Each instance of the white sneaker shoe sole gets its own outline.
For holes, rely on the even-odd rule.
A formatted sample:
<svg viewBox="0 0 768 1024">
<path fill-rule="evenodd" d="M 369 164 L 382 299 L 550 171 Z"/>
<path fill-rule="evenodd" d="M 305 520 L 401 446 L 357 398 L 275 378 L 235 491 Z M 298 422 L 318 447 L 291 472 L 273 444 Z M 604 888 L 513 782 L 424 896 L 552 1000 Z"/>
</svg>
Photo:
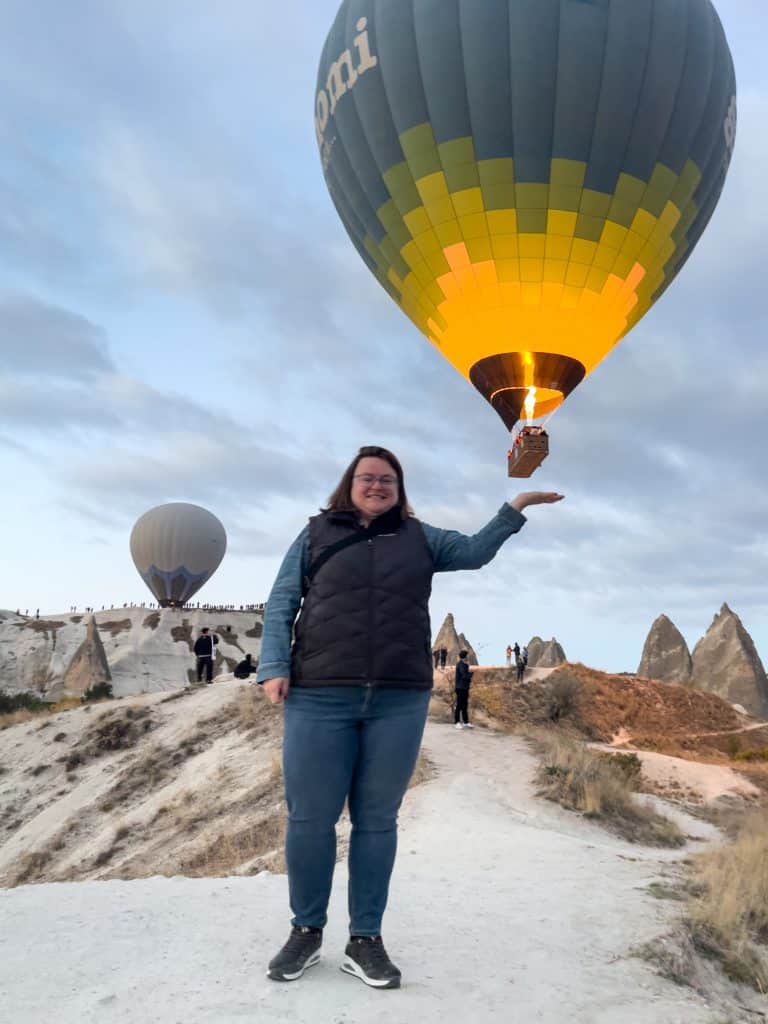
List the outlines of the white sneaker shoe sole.
<svg viewBox="0 0 768 1024">
<path fill-rule="evenodd" d="M 305 972 L 309 968 L 318 963 L 321 958 L 320 950 L 318 950 L 310 956 L 304 966 L 300 971 L 290 974 L 278 974 L 268 970 L 267 977 L 271 980 L 288 982 L 299 979 Z"/>
<path fill-rule="evenodd" d="M 347 955 L 339 968 L 343 972 L 355 976 L 369 986 L 379 988 L 400 988 L 400 978 L 388 979 L 374 979 L 367 976 L 359 964 Z"/>
</svg>

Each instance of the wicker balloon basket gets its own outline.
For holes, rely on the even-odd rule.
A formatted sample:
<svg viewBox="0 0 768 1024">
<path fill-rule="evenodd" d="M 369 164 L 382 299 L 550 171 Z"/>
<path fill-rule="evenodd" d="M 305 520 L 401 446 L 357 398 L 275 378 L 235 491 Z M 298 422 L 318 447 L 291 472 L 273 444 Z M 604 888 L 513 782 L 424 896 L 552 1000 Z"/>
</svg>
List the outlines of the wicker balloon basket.
<svg viewBox="0 0 768 1024">
<path fill-rule="evenodd" d="M 521 429 L 515 439 L 512 447 L 508 452 L 508 477 L 527 478 L 538 468 L 547 456 L 549 452 L 548 436 L 543 427 L 527 426 Z"/>
</svg>

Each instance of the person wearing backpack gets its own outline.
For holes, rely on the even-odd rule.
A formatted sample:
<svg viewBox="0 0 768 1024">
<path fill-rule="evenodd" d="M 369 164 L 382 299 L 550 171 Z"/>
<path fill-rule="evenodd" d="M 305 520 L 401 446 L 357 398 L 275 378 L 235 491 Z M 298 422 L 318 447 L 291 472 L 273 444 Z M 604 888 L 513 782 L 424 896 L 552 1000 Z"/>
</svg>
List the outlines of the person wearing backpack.
<svg viewBox="0 0 768 1024">
<path fill-rule="evenodd" d="M 524 526 L 523 507 L 562 500 L 557 493 L 527 492 L 506 503 L 473 537 L 431 526 L 416 519 L 407 498 L 402 467 L 395 455 L 382 446 L 360 448 L 319 515 L 313 516 L 286 553 L 266 605 L 258 680 L 272 703 L 284 703 L 283 768 L 288 819 L 285 847 L 292 929 L 286 943 L 268 964 L 268 977 L 276 981 L 294 981 L 319 960 L 336 858 L 335 825 L 347 800 L 352 827 L 348 854 L 350 936 L 340 968 L 376 989 L 399 988 L 402 974 L 390 959 L 382 941 L 381 928 L 396 851 L 398 810 L 417 760 L 433 683 L 428 602 L 434 573 L 481 568 L 492 559 L 505 541 Z"/>
</svg>

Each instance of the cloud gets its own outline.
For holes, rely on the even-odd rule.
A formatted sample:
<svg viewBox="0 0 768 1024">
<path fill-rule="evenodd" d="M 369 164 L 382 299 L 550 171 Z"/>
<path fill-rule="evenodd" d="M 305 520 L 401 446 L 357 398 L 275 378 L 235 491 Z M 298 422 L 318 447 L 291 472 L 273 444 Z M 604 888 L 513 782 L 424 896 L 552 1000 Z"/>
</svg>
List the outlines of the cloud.
<svg viewBox="0 0 768 1024">
<path fill-rule="evenodd" d="M 5 371 L 11 370 L 14 375 L 71 380 L 82 380 L 113 369 L 113 363 L 107 349 L 103 332 L 84 317 L 26 295 L 14 293 L 0 294 L 0 354 Z"/>
</svg>

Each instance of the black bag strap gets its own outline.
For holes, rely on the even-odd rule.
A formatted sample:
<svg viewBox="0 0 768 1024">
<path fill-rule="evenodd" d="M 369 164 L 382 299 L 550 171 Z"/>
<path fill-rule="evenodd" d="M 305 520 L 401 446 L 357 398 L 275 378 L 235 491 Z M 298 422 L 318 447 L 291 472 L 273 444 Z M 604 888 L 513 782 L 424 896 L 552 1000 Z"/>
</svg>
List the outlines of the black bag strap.
<svg viewBox="0 0 768 1024">
<path fill-rule="evenodd" d="M 329 559 L 342 550 L 353 545 L 369 539 L 372 535 L 369 529 L 357 531 L 339 540 L 325 548 L 317 558 L 311 564 L 303 580 L 303 597 L 307 594 L 313 578 L 319 570 Z"/>
</svg>

